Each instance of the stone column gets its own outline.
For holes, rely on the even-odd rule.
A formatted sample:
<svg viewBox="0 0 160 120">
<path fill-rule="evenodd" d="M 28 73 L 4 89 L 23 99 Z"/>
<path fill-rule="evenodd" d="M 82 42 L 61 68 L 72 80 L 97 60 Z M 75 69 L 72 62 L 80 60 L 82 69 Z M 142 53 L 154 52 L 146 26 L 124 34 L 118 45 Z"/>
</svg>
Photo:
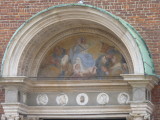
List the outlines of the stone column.
<svg viewBox="0 0 160 120">
<path fill-rule="evenodd" d="M 20 114 L 25 114 L 27 113 L 23 111 L 27 111 L 27 105 L 19 103 L 1 103 L 5 112 L 2 116 L 1 119 L 4 120 L 23 120 L 24 118 L 24 116 Z"/>
<path fill-rule="evenodd" d="M 26 102 L 27 98 L 27 95 L 25 91 L 25 88 L 21 86 L 23 82 L 24 85 L 24 81 L 26 77 L 22 77 L 24 76 L 20 77 L 5 77 L 1 78 L 1 83 L 5 89 L 5 102 L 0 104 L 2 105 L 4 110 L 4 114 L 2 115 L 1 120 L 23 120 L 23 115 L 21 114 L 26 114 L 27 108 Z M 23 92 L 23 96 L 22 94 Z"/>
<path fill-rule="evenodd" d="M 7 104 L 14 103 L 18 103 L 18 88 L 14 86 L 9 86 L 5 87 L 5 103 Z M 11 110 L 11 113 L 5 113 L 2 117 L 1 119 L 4 120 L 20 120 L 19 115 L 17 112 L 12 112 Z"/>
<path fill-rule="evenodd" d="M 130 115 L 132 119 L 130 120 L 150 120 L 151 119 L 151 115 L 152 115 L 154 109 L 154 105 L 150 102 L 149 101 L 147 102 L 132 102 L 130 103 L 131 111 Z"/>
<path fill-rule="evenodd" d="M 155 84 L 158 84 L 159 79 L 154 76 L 141 75 L 131 74 L 126 75 L 122 75 L 124 79 L 124 81 L 127 81 L 132 87 L 132 95 L 133 93 L 132 100 L 128 103 L 130 103 L 131 110 L 132 110 L 130 114 L 129 120 L 150 120 L 150 116 L 152 115 L 154 109 L 154 105 L 151 102 L 151 91 Z"/>
<path fill-rule="evenodd" d="M 158 78 L 157 78 L 154 76 L 143 75 L 129 74 L 123 74 L 125 75 L 121 75 L 124 79 L 124 81 L 127 81 L 132 87 L 132 92 L 133 96 L 132 99 L 133 97 L 132 101 L 136 101 L 140 102 L 148 100 L 149 102 L 151 99 L 151 91 L 153 87 L 154 89 L 154 85 L 158 84 L 158 80 L 159 82 Z"/>
</svg>

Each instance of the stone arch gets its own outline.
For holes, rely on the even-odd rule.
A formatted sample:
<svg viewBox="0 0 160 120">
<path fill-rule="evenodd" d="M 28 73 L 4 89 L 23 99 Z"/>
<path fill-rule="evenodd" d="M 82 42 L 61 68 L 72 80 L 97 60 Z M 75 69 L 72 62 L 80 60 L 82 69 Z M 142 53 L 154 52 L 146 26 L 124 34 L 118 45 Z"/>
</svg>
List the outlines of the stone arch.
<svg viewBox="0 0 160 120">
<path fill-rule="evenodd" d="M 89 29 L 95 29 L 95 31 L 101 30 L 101 34 L 105 30 L 111 36 L 113 36 L 118 39 L 120 44 L 124 47 L 123 51 L 130 65 L 130 73 L 137 74 L 143 74 L 154 75 L 154 68 L 153 64 L 152 59 L 145 43 L 140 35 L 136 31 L 133 27 L 119 17 L 115 16 L 108 12 L 104 10 L 90 5 L 78 4 L 66 4 L 52 7 L 45 10 L 37 14 L 25 22 L 15 33 L 11 39 L 8 45 L 3 58 L 2 65 L 2 76 L 36 76 L 40 63 L 46 53 L 47 49 L 41 49 L 45 46 L 49 46 L 49 42 L 57 43 L 58 39 L 51 40 L 51 38 L 56 38 L 55 36 L 61 34 L 64 38 L 68 31 L 73 31 L 75 28 L 82 27 L 81 30 L 84 28 L 89 28 L 88 31 L 81 31 L 81 33 L 90 33 Z M 43 39 L 46 37 L 48 39 Z M 34 66 L 35 70 L 32 66 Z"/>
</svg>

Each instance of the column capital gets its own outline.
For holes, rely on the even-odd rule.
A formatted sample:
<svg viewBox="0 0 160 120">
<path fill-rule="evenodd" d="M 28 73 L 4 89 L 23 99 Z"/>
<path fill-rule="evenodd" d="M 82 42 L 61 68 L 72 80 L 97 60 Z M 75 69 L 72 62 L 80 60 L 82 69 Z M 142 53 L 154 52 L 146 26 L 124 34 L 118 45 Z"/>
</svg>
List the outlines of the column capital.
<svg viewBox="0 0 160 120">
<path fill-rule="evenodd" d="M 132 114 L 131 112 L 130 117 L 131 118 L 127 120 L 150 120 L 151 116 L 150 114 Z"/>
<path fill-rule="evenodd" d="M 9 115 L 4 114 L 1 116 L 1 120 L 23 120 L 23 116 L 22 116 L 18 114 L 17 115 L 15 114 L 11 115 L 13 114 Z"/>
</svg>

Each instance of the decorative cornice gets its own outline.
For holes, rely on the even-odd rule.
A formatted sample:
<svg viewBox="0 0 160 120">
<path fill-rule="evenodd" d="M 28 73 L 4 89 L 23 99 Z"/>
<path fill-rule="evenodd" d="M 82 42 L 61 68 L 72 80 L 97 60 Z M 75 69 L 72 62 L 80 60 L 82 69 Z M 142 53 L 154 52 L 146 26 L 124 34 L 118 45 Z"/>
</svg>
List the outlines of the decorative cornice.
<svg viewBox="0 0 160 120">
<path fill-rule="evenodd" d="M 142 102 L 138 101 L 140 102 L 134 101 L 130 101 L 130 105 L 132 110 L 132 114 L 152 114 L 155 107 L 154 108 L 154 104 L 149 101 L 147 101 L 147 100 Z"/>
<path fill-rule="evenodd" d="M 122 78 L 123 76 L 124 81 L 126 81 L 133 87 L 144 87 L 148 89 L 148 90 L 152 90 L 154 87 L 154 86 L 158 84 L 159 80 L 156 76 L 143 75 L 137 74 L 139 75 L 135 74 L 121 74 Z"/>
<path fill-rule="evenodd" d="M 23 114 L 27 114 L 28 112 L 27 113 L 28 107 L 28 106 L 24 104 L 20 103 L 1 103 L 1 104 L 3 107 L 5 114 L 6 115 L 15 115 L 13 114 L 17 115 L 18 114 L 19 116 L 19 113 Z"/>
<path fill-rule="evenodd" d="M 34 116 L 41 118 L 64 118 L 106 118 L 126 118 L 128 119 L 129 114 L 130 116 L 130 118 L 142 117 L 142 120 L 148 118 L 149 118 L 153 111 L 153 104 L 152 104 L 148 102 L 134 103 L 134 102 L 129 105 L 117 105 L 99 106 L 29 106 L 19 103 L 2 103 L 3 108 L 6 116 L 8 115 L 12 115 L 23 114 L 28 116 L 29 117 L 36 117 Z"/>
<path fill-rule="evenodd" d="M 23 91 L 34 92 L 39 92 L 37 91 L 43 92 L 58 91 L 63 89 L 64 91 L 66 90 L 81 91 L 85 90 L 90 91 L 95 91 L 98 87 L 98 90 L 102 91 L 103 90 L 111 90 L 113 91 L 127 89 L 131 89 L 131 88 L 128 83 L 121 78 L 122 77 L 115 78 L 109 77 L 111 78 L 101 80 L 97 79 L 91 79 L 75 80 L 77 79 L 69 80 L 69 79 L 63 80 L 49 79 L 51 80 L 44 79 L 46 78 L 40 80 L 36 80 L 32 78 L 28 78 L 23 76 L 19 77 L 6 77 L 0 78 L 1 79 L 0 81 L 1 87 L 5 87 L 6 88 L 12 86 L 14 86 Z"/>
</svg>

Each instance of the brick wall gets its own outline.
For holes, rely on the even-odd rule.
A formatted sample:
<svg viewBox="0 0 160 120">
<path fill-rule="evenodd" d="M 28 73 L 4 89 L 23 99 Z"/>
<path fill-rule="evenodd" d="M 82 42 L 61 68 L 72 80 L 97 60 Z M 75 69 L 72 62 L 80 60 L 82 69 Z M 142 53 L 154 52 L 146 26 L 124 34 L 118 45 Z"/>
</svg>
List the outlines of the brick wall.
<svg viewBox="0 0 160 120">
<path fill-rule="evenodd" d="M 116 15 L 121 17 L 132 25 L 142 36 L 146 42 L 149 49 L 153 58 L 157 75 L 160 75 L 160 21 L 160 0 L 84 0 L 86 4 L 89 4 L 105 9 L 110 12 Z M 77 0 L 0 0 L 0 65 L 3 57 L 6 46 L 9 41 L 11 37 L 18 27 L 33 15 L 40 11 L 52 6 L 60 4 L 71 3 L 75 3 L 79 1 Z M 160 96 L 160 86 L 156 86 L 152 93 L 154 93 L 152 97 L 157 109 L 155 115 L 155 120 L 160 120 L 160 116 L 156 114 L 159 112 L 159 114 L 160 114 L 160 107 L 158 107 L 160 104 L 159 100 Z M 5 92 L 2 92 L 1 91 L 0 96 L 5 97 L 1 94 Z M 0 112 L 2 112 L 1 110 L 0 108 Z"/>
<path fill-rule="evenodd" d="M 3 103 L 5 98 L 4 93 L 5 92 L 4 89 L 0 89 L 0 103 Z M 2 106 L 0 104 L 0 114 L 2 114 L 3 112 Z M 1 116 L 2 115 L 0 115 L 0 116 Z"/>
<path fill-rule="evenodd" d="M 160 120 L 160 85 L 159 85 L 155 86 L 155 87 L 152 91 L 152 101 L 154 105 L 155 103 L 155 111 L 153 112 L 154 114 L 153 113 L 154 119 L 155 120 Z"/>
</svg>

